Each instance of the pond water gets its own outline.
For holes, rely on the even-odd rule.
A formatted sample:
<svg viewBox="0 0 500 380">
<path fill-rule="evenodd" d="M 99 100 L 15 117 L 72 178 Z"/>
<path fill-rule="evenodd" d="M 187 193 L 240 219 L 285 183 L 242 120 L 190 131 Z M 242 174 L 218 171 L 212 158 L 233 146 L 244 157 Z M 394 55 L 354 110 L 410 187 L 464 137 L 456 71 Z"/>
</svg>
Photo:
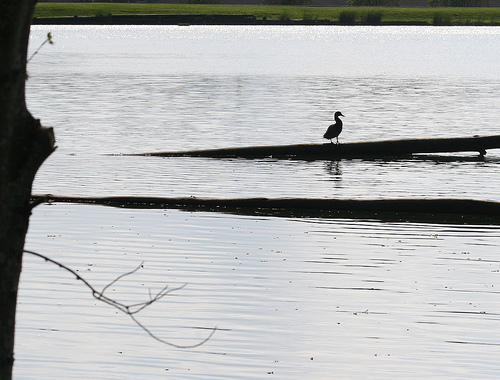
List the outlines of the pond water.
<svg viewBox="0 0 500 380">
<path fill-rule="evenodd" d="M 497 378 L 500 374 L 500 339 L 494 333 L 500 325 L 499 292 L 500 261 L 497 257 L 500 236 L 498 227 L 379 222 L 371 220 L 273 218 L 170 210 L 139 210 L 63 204 L 37 206 L 31 221 L 26 247 L 61 261 L 99 288 L 143 263 L 143 267 L 107 290 L 118 299 L 132 303 L 143 301 L 167 284 L 172 288 L 187 284 L 139 314 L 139 320 L 161 338 L 178 345 L 196 345 L 218 327 L 211 340 L 194 349 L 176 349 L 153 340 L 126 316 L 92 298 L 88 290 L 68 273 L 31 255 L 25 256 L 19 302 L 15 374 L 18 379 L 63 378 L 199 378 L 397 378 L 404 377 Z M 276 160 L 223 160 L 121 156 L 128 153 L 254 145 L 320 143 L 336 109 L 345 115 L 340 143 L 410 137 L 450 137 L 497 134 L 500 111 L 500 27 L 315 27 L 33 26 L 30 50 L 33 52 L 50 30 L 56 44 L 44 47 L 30 62 L 27 95 L 30 112 L 55 129 L 58 148 L 38 173 L 33 193 L 92 196 L 127 195 L 146 196 L 355 198 L 359 199 L 441 197 L 498 200 L 500 151 L 489 151 L 485 160 L 475 160 L 473 154 L 454 155 L 452 160 L 436 159 L 312 161 Z"/>
</svg>

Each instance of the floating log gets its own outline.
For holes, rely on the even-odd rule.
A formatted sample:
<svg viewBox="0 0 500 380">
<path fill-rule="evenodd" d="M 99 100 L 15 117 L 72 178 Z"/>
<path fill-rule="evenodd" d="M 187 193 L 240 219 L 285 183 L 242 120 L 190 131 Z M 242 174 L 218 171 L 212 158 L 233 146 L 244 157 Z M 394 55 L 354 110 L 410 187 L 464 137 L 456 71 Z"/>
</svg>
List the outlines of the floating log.
<svg viewBox="0 0 500 380">
<path fill-rule="evenodd" d="M 327 143 L 323 144 L 306 144 L 290 145 L 243 147 L 201 150 L 166 152 L 141 153 L 133 155 L 172 157 L 199 157 L 222 158 L 246 158 L 253 159 L 262 158 L 309 159 L 325 159 L 329 160 L 347 158 L 381 158 L 410 156 L 414 154 L 465 152 L 477 152 L 482 156 L 486 155 L 486 150 L 500 148 L 500 135 L 493 135 L 489 136 L 482 136 L 451 138 L 408 139 L 336 144 Z"/>
<path fill-rule="evenodd" d="M 388 199 L 371 200 L 288 198 L 279 198 L 275 199 L 263 198 L 210 199 L 193 197 L 179 198 L 141 197 L 71 197 L 47 195 L 33 195 L 32 200 L 34 205 L 46 202 L 57 202 L 95 204 L 117 207 L 136 208 L 166 209 L 171 208 L 192 211 L 202 211 L 219 212 L 248 215 L 256 215 L 294 217 L 351 218 L 364 218 L 380 220 L 405 221 L 416 221 L 442 223 L 455 223 L 500 224 L 500 202 L 463 199 Z"/>
</svg>

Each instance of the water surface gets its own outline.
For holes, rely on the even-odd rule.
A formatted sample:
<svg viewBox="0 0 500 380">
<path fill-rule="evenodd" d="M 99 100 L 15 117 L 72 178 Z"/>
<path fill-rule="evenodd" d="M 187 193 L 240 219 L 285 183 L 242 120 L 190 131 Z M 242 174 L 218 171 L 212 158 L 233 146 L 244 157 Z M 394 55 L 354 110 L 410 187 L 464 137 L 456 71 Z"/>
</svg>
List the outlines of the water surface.
<svg viewBox="0 0 500 380">
<path fill-rule="evenodd" d="M 123 314 L 95 300 L 73 276 L 37 258 L 26 254 L 20 290 L 15 374 L 18 379 L 62 378 L 103 379 L 171 378 L 175 379 L 322 378 L 497 378 L 500 373 L 498 329 L 499 230 L 496 226 L 469 226 L 382 222 L 375 220 L 266 218 L 172 210 L 136 210 L 64 204 L 38 206 L 33 213 L 26 247 L 63 262 L 100 288 L 143 262 L 144 267 L 108 291 L 124 302 L 142 302 L 164 286 L 187 286 L 144 311 L 139 319 L 160 337 L 179 345 L 197 344 L 217 325 L 218 330 L 209 342 L 195 349 L 179 350 L 152 340 Z M 34 193 L 92 196 L 127 195 L 145 196 L 353 198 L 357 199 L 439 197 L 498 200 L 500 152 L 489 151 L 484 161 L 474 160 L 474 153 L 450 160 L 431 159 L 311 161 L 137 157 L 109 155 L 142 152 L 275 144 L 320 143 L 336 109 L 346 115 L 341 142 L 402 138 L 447 137 L 498 134 L 500 28 L 489 27 L 318 27 L 34 26 L 30 50 L 34 50 L 51 30 L 56 44 L 44 47 L 29 64 L 28 101 L 32 114 L 55 129 L 58 148 L 37 174 Z"/>
<path fill-rule="evenodd" d="M 22 378 L 186 378 L 262 378 L 270 374 L 282 379 L 371 377 L 379 379 L 407 377 L 496 378 L 500 372 L 500 340 L 496 334 L 500 320 L 498 283 L 500 264 L 497 254 L 500 237 L 498 227 L 441 225 L 409 223 L 383 223 L 372 221 L 262 218 L 206 213 L 192 213 L 175 210 L 128 210 L 91 206 L 57 204 L 38 208 L 34 214 L 27 246 L 45 253 L 76 270 L 100 289 L 112 279 L 144 262 L 139 272 L 114 285 L 108 293 L 122 301 L 132 303 L 146 300 L 166 283 L 172 287 L 187 285 L 140 314 L 139 319 L 162 338 L 177 344 L 195 344 L 205 337 L 214 326 L 219 329 L 209 342 L 195 349 L 181 350 L 165 346 L 149 338 L 128 319 L 111 308 L 92 299 L 88 291 L 69 274 L 32 256 L 26 255 L 21 287 L 16 370 Z"/>
<path fill-rule="evenodd" d="M 109 157 L 104 154 L 113 154 L 242 146 L 325 142 L 322 136 L 337 109 L 346 115 L 340 142 L 350 142 L 400 138 L 450 137 L 497 134 L 500 115 L 499 74 L 500 30 L 493 27 L 249 27 L 104 26 L 99 27 L 33 26 L 32 46 L 36 46 L 50 29 L 56 45 L 44 47 L 29 66 L 28 94 L 30 110 L 47 125 L 54 126 L 59 148 L 39 171 L 34 191 L 72 195 L 236 196 L 299 196 L 348 198 L 425 197 L 454 197 L 498 199 L 495 177 L 499 152 L 489 151 L 487 162 L 445 163 L 404 160 L 395 162 L 365 161 L 318 162 L 219 160 L 146 157 Z"/>
</svg>

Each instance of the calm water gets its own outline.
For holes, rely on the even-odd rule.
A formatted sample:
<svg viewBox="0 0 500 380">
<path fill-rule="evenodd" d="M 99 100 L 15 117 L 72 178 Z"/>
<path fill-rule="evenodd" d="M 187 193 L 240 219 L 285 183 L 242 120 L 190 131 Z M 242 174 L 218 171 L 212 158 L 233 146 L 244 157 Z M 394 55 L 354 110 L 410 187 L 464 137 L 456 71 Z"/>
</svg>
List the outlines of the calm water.
<svg viewBox="0 0 500 380">
<path fill-rule="evenodd" d="M 435 161 L 361 162 L 357 161 L 327 162 L 255 161 L 141 157 L 109 157 L 104 154 L 110 154 L 237 146 L 325 142 L 322 136 L 335 110 L 341 110 L 346 117 L 341 142 L 413 137 L 448 137 L 497 134 L 500 115 L 500 28 L 470 27 L 186 27 L 36 27 L 31 46 L 37 46 L 51 29 L 56 45 L 45 47 L 30 63 L 29 102 L 31 111 L 46 124 L 55 127 L 59 148 L 42 169 L 35 184 L 35 192 L 74 195 L 241 196 L 368 198 L 446 196 L 500 200 L 495 180 L 500 150 L 489 152 L 487 163 L 439 163 Z"/>
<path fill-rule="evenodd" d="M 118 298 L 131 303 L 143 300 L 166 284 L 187 286 L 145 311 L 140 320 L 159 336 L 176 344 L 196 344 L 216 326 L 220 329 L 204 346 L 188 350 L 173 349 L 149 338 L 125 316 L 96 301 L 73 277 L 37 258 L 26 255 L 21 287 L 16 346 L 16 377 L 20 379 L 61 378 L 129 379 L 146 378 L 347 378 L 364 377 L 385 379 L 406 377 L 497 378 L 500 374 L 500 356 L 498 292 L 500 265 L 497 255 L 500 238 L 498 227 L 391 223 L 373 221 L 261 218 L 170 210 L 129 210 L 90 206 L 56 204 L 39 206 L 32 217 L 27 247 L 62 261 L 99 287 L 144 262 L 144 267 L 109 290 Z M 59 148 L 40 170 L 33 192 L 84 196 L 121 195 L 232 197 L 238 196 L 367 198 L 452 197 L 498 200 L 500 151 L 489 151 L 485 162 L 456 160 L 339 161 L 213 160 L 206 159 L 108 156 L 112 154 L 236 146 L 319 142 L 336 109 L 346 114 L 341 142 L 413 137 L 445 137 L 497 134 L 500 111 L 500 28 L 474 27 L 58 27 L 33 27 L 31 49 L 35 49 L 51 30 L 56 44 L 44 48 L 29 64 L 28 103 L 33 114 L 55 129 Z"/>
</svg>

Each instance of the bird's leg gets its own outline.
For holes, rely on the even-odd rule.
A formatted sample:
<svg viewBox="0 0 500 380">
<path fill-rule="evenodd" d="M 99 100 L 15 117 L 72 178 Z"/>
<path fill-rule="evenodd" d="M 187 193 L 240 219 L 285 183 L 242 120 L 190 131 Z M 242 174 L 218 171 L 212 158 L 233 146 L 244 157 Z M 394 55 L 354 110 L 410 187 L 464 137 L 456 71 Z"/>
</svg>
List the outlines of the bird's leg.
<svg viewBox="0 0 500 380">
<path fill-rule="evenodd" d="M 338 137 L 338 135 L 336 139 L 337 139 L 337 146 L 339 144 Z"/>
</svg>

